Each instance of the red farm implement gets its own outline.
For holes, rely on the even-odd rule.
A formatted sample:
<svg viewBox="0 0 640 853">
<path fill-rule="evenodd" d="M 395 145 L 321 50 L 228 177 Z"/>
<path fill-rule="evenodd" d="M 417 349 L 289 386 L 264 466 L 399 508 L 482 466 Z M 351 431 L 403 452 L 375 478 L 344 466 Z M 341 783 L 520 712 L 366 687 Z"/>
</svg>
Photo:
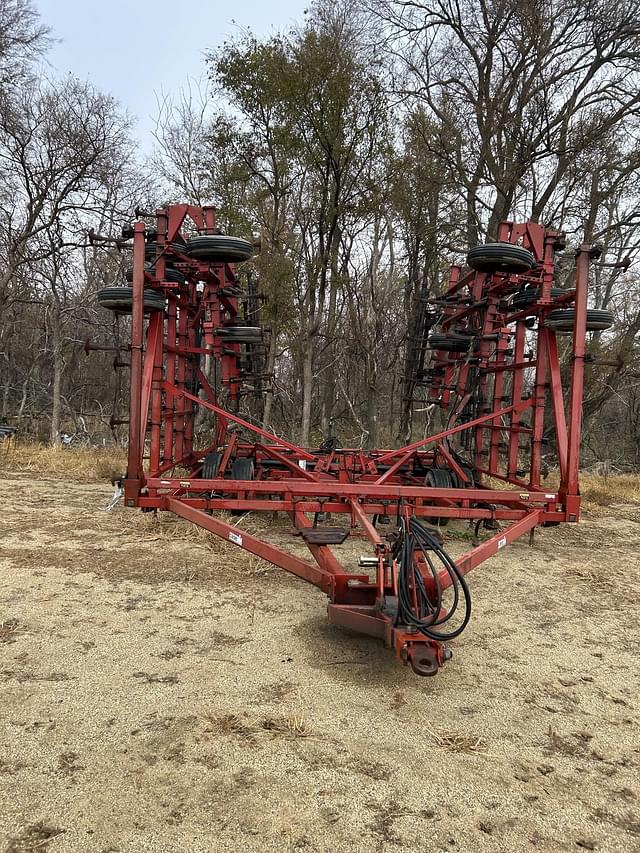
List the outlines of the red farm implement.
<svg viewBox="0 0 640 853">
<path fill-rule="evenodd" d="M 442 408 L 444 427 L 435 434 L 395 450 L 342 449 L 329 442 L 319 449 L 299 447 L 237 415 L 243 384 L 258 361 L 263 332 L 252 320 L 235 267 L 253 254 L 250 242 L 217 234 L 214 208 L 173 205 L 156 212 L 153 229 L 140 220 L 123 235 L 133 243 L 132 285 L 101 290 L 98 301 L 113 310 L 131 314 L 129 446 L 124 492 L 126 506 L 172 512 L 321 588 L 329 597 L 328 614 L 331 623 L 380 638 L 420 675 L 432 675 L 451 654 L 446 643 L 460 633 L 471 615 L 466 573 L 537 525 L 578 521 L 580 501 L 578 475 L 586 332 L 594 328 L 606 328 L 612 318 L 587 308 L 588 268 L 594 252 L 589 244 L 579 247 L 570 286 L 561 289 L 554 280 L 554 255 L 564 247 L 561 234 L 534 223 L 502 223 L 497 242 L 470 250 L 467 268 L 453 266 L 445 294 L 433 302 L 428 313 L 430 364 L 417 377 L 432 403 Z M 310 551 L 308 560 L 244 531 L 220 517 L 220 512 L 287 513 Z M 444 550 L 438 528 L 452 519 L 463 519 L 493 533 L 454 561 Z M 370 554 L 345 567 L 332 550 L 357 528 L 370 544 Z M 557 490 L 541 486 L 542 446 L 549 441 L 554 447 L 561 478 Z M 206 447 L 194 447 L 196 416 L 204 408 L 214 424 Z M 572 335 L 569 371 L 561 371 L 557 341 L 560 334 Z M 328 516 L 347 516 L 344 526 L 327 525 Z"/>
</svg>

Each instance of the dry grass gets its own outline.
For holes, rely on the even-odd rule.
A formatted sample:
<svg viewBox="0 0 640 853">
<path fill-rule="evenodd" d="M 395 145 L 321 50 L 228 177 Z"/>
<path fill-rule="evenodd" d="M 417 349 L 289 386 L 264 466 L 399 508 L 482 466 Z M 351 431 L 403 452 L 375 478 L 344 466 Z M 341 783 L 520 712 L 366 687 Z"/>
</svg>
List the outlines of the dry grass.
<svg viewBox="0 0 640 853">
<path fill-rule="evenodd" d="M 591 509 L 600 506 L 640 504 L 640 473 L 618 474 L 605 476 L 581 471 L 580 478 L 580 490 L 584 509 Z M 559 477 L 558 472 L 552 472 L 544 482 L 544 488 L 557 489 L 559 484 Z"/>
<path fill-rule="evenodd" d="M 589 509 L 589 505 L 608 506 L 615 504 L 640 504 L 640 474 L 624 474 L 604 476 L 582 473 L 581 478 L 581 492 L 585 507 Z"/>
<path fill-rule="evenodd" d="M 121 476 L 126 467 L 126 458 L 124 449 L 114 446 L 102 448 L 63 447 L 55 448 L 45 444 L 35 443 L 18 443 L 0 456 L 0 469 L 7 471 L 17 471 L 59 475 L 87 481 L 102 481 Z"/>
<path fill-rule="evenodd" d="M 18 619 L 8 619 L 0 623 L 0 643 L 8 643 L 13 642 L 20 626 Z"/>
<path fill-rule="evenodd" d="M 640 473 L 617 474 L 605 476 L 585 472 L 581 472 L 580 479 L 580 488 L 583 507 L 589 511 L 603 506 L 622 505 L 640 505 Z M 486 476 L 483 480 L 484 485 L 497 490 L 503 490 L 514 488 L 509 484 Z M 559 477 L 558 472 L 553 472 L 543 481 L 543 489 L 548 490 L 556 490 L 559 485 Z"/>
<path fill-rule="evenodd" d="M 451 752 L 481 755 L 488 755 L 487 744 L 483 738 L 455 732 L 443 732 L 439 734 L 428 729 L 430 735 L 437 745 Z"/>
<path fill-rule="evenodd" d="M 640 598 L 640 588 L 629 582 L 629 573 L 624 567 L 611 560 L 606 561 L 595 559 L 567 567 L 564 571 L 565 576 L 572 579 L 575 585 L 588 591 L 590 596 L 597 595 L 603 607 L 615 607 L 619 609 L 636 606 Z"/>
<path fill-rule="evenodd" d="M 282 737 L 290 739 L 303 738 L 310 736 L 310 730 L 306 722 L 304 714 L 300 712 L 291 714 L 285 717 L 277 717 L 268 715 L 259 717 L 252 717 L 246 714 L 224 713 L 213 711 L 204 711 L 201 716 L 207 723 L 207 732 L 223 735 L 234 735 L 251 743 L 255 743 L 263 732 L 275 737 Z"/>
<path fill-rule="evenodd" d="M 19 835 L 10 840 L 6 853 L 19 853 L 22 851 L 45 850 L 54 839 L 65 832 L 65 830 L 49 825 L 42 821 L 37 822 L 37 823 L 23 827 Z"/>
<path fill-rule="evenodd" d="M 613 578 L 620 580 L 624 578 L 624 573 L 622 570 L 610 565 L 604 565 L 600 562 L 591 561 L 578 565 L 572 565 L 566 568 L 564 572 L 566 576 L 574 578 L 578 581 L 586 584 L 593 588 L 603 591 L 610 590 Z"/>
<path fill-rule="evenodd" d="M 273 565 L 249 553 L 196 525 L 166 513 L 146 513 L 124 510 L 109 518 L 109 529 L 114 531 L 117 527 L 121 533 L 131 536 L 139 542 L 149 542 L 158 541 L 167 542 L 188 541 L 207 548 L 210 554 L 207 558 L 208 565 L 215 567 L 218 563 L 221 568 L 232 562 L 236 567 L 240 566 L 250 576 L 264 576 L 273 572 Z M 239 520 L 221 512 L 217 517 L 228 523 Z M 247 529 L 243 525 L 239 530 Z"/>
</svg>

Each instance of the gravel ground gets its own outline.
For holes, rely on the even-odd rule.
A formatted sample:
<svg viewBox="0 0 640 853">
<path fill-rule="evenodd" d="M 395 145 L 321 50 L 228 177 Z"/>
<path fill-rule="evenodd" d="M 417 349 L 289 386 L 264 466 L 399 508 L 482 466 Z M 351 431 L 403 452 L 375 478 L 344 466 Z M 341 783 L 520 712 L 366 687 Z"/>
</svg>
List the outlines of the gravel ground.
<svg viewBox="0 0 640 853">
<path fill-rule="evenodd" d="M 470 577 L 475 610 L 469 628 L 453 645 L 454 657 L 434 679 L 418 679 L 378 643 L 327 625 L 324 596 L 312 587 L 178 521 L 119 509 L 105 514 L 110 487 L 9 472 L 1 478 L 4 499 L 0 551 L 0 848 L 5 851 L 203 853 L 213 851 L 495 851 L 640 851 L 638 666 L 640 578 L 640 511 L 623 506 L 578 525 L 539 531 L 534 545 L 515 543 Z M 277 527 L 270 536 L 281 544 L 292 540 L 287 528 Z M 458 550 L 467 533 L 461 528 L 447 532 Z"/>
</svg>

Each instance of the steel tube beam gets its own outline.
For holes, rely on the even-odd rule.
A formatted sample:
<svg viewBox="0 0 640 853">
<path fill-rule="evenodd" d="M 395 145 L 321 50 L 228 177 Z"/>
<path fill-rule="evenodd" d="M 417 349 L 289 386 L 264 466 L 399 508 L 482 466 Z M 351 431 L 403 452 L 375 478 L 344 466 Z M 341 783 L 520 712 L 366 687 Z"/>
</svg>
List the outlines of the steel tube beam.
<svg viewBox="0 0 640 853">
<path fill-rule="evenodd" d="M 488 421 L 507 414 L 515 410 L 519 411 L 523 411 L 531 406 L 531 400 L 523 400 L 515 406 L 509 406 L 495 412 L 490 413 L 458 426 L 450 428 L 444 431 L 401 448 L 387 452 L 377 459 L 378 462 L 386 462 L 400 455 L 406 455 L 411 452 L 417 450 L 435 442 L 439 442 L 448 437 L 472 428 Z"/>
<path fill-rule="evenodd" d="M 318 587 L 330 595 L 333 589 L 333 579 L 331 574 L 320 567 L 315 565 L 258 538 L 188 505 L 178 498 L 168 496 L 164 501 L 164 508 L 251 553 L 285 569 Z"/>
<path fill-rule="evenodd" d="M 142 385 L 143 332 L 144 314 L 144 242 L 145 224 L 137 221 L 134 226 L 134 239 L 132 289 L 133 298 L 132 313 L 130 391 L 129 433 L 127 479 L 131 481 L 127 488 L 126 500 L 131 500 L 139 490 L 139 483 L 142 477 L 142 465 L 143 437 L 141 427 Z"/>
</svg>

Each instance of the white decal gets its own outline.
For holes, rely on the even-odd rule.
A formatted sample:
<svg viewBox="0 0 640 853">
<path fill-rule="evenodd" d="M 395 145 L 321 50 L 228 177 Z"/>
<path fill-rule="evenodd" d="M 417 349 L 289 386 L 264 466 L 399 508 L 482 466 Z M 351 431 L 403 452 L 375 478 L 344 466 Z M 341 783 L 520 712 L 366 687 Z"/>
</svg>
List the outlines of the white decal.
<svg viewBox="0 0 640 853">
<path fill-rule="evenodd" d="M 233 532 L 229 532 L 228 539 L 232 542 L 240 546 L 244 543 L 241 535 Z"/>
<path fill-rule="evenodd" d="M 506 537 L 502 537 L 502 538 L 498 540 L 497 546 L 498 550 L 499 550 L 507 545 L 507 539 Z"/>
<path fill-rule="evenodd" d="M 554 494 L 545 494 L 545 499 L 554 500 L 556 499 L 556 495 Z"/>
<path fill-rule="evenodd" d="M 307 461 L 303 459 L 299 460 L 298 461 L 298 465 L 302 470 L 306 470 L 307 466 Z"/>
</svg>

